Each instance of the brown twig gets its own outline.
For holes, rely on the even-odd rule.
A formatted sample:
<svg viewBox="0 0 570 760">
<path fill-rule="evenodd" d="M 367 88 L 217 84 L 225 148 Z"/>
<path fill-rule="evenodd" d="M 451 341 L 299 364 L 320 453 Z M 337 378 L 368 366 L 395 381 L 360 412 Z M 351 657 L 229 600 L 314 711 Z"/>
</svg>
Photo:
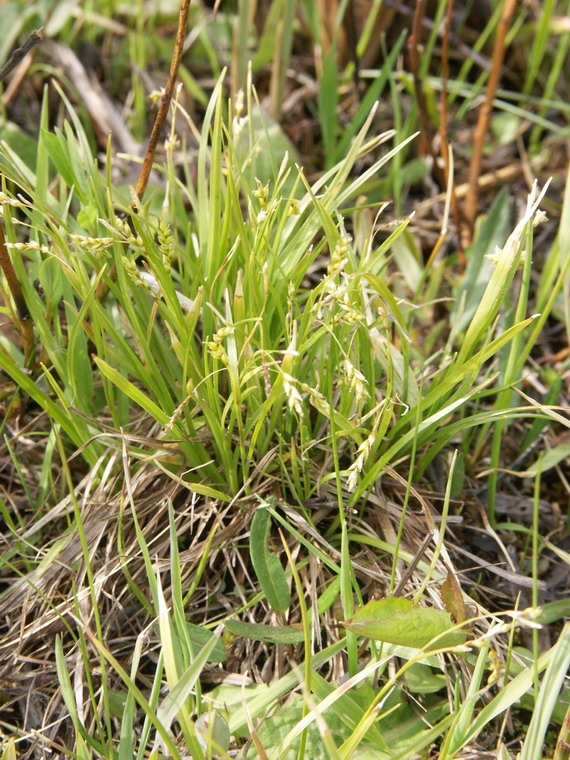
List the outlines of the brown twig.
<svg viewBox="0 0 570 760">
<path fill-rule="evenodd" d="M 433 161 L 433 174 L 440 187 L 445 187 L 445 177 L 438 162 L 438 158 L 433 148 L 433 129 L 431 120 L 429 116 L 427 104 L 419 73 L 420 64 L 418 51 L 420 47 L 422 24 L 426 8 L 426 0 L 417 0 L 413 19 L 412 30 L 407 45 L 415 95 L 422 128 L 420 139 L 420 150 L 424 153 L 429 153 Z"/>
<path fill-rule="evenodd" d="M 181 0 L 176 37 L 173 56 L 166 85 L 164 89 L 159 107 L 155 117 L 145 156 L 135 190 L 139 202 L 142 200 L 147 187 L 159 139 L 171 102 L 182 57 L 190 5 L 190 0 Z M 96 297 L 100 299 L 104 298 L 109 288 L 107 283 L 102 281 L 96 291 Z M 116 278 L 116 268 L 114 264 L 109 271 L 109 277 L 113 282 Z M 136 210 L 136 203 L 132 202 L 131 207 Z"/>
<path fill-rule="evenodd" d="M 31 49 L 43 40 L 43 27 L 38 30 L 33 31 L 26 41 L 22 45 L 22 46 L 13 51 L 8 60 L 0 69 L 0 81 L 3 81 L 6 77 L 18 64 Z"/>
<path fill-rule="evenodd" d="M 171 63 L 168 78 L 153 125 L 144 160 L 135 190 L 138 200 L 142 201 L 148 182 L 158 142 L 170 105 L 182 57 L 184 42 L 185 41 L 190 0 L 181 0 L 176 38 L 173 57 Z"/>
<path fill-rule="evenodd" d="M 465 217 L 469 225 L 469 229 L 463 243 L 469 244 L 472 233 L 473 225 L 476 217 L 478 196 L 478 181 L 481 170 L 481 166 L 484 143 L 488 128 L 493 101 L 499 83 L 505 51 L 505 40 L 516 5 L 516 0 L 505 0 L 501 17 L 498 27 L 493 51 L 492 64 L 487 87 L 485 100 L 480 109 L 473 139 L 473 151 L 469 169 L 469 176 L 468 180 L 469 188 L 465 203 Z"/>
</svg>

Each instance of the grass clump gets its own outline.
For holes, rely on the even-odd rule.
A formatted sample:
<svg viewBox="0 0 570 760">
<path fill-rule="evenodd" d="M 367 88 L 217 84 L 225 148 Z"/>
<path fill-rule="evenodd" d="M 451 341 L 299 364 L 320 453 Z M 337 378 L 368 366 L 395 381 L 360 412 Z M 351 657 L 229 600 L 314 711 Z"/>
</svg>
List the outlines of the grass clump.
<svg viewBox="0 0 570 760">
<path fill-rule="evenodd" d="M 540 534 L 542 476 L 566 456 L 563 442 L 516 474 L 534 485 L 529 524 L 501 523 L 500 455 L 509 436 L 524 435 L 523 453 L 538 445 L 549 420 L 564 425 L 554 389 L 543 405 L 520 389 L 549 320 L 557 320 L 570 260 L 563 232 L 553 243 L 542 272 L 533 268 L 532 251 L 548 188 L 535 183 L 514 223 L 507 194 L 500 194 L 475 230 L 464 273 L 450 270 L 457 258 L 422 257 L 415 245 L 412 213 L 394 221 L 378 198 L 377 176 L 390 177 L 418 137 L 410 129 L 373 136 L 375 108 L 357 108 L 343 141 L 334 123 L 323 131 L 324 171 L 312 178 L 296 164 L 290 142 L 275 138 L 275 123 L 265 117 L 250 80 L 242 91 L 245 11 L 238 18 L 233 98 L 227 98 L 223 72 L 206 100 L 199 132 L 177 96 L 174 108 L 197 140 L 190 149 L 174 120 L 144 202 L 124 183 L 110 141 L 105 156 L 96 157 L 91 137 L 62 88 L 54 86 L 67 116 L 50 126 L 49 92 L 44 91 L 35 156 L 24 162 L 7 140 L 0 145 L 3 223 L 8 251 L 34 328 L 35 346 L 4 338 L 0 352 L 4 380 L 6 461 L 11 463 L 11 483 L 0 506 L 6 527 L 1 566 L 6 585 L 0 598 L 6 683 L 3 756 L 151 757 L 406 758 L 426 754 L 435 743 L 441 759 L 477 752 L 490 731 L 496 757 L 508 757 L 506 742 L 518 742 L 523 757 L 539 757 L 544 740 L 563 748 L 570 642 L 567 602 L 550 597 L 537 563 L 548 550 L 567 565 L 568 552 Z M 488 511 L 479 526 L 473 517 L 479 507 L 473 476 L 490 467 Z M 499 547 L 499 566 L 473 555 L 473 533 Z M 522 569 L 504 546 L 518 531 L 523 536 Z M 322 78 L 330 83 L 337 72 L 334 44 L 323 62 Z M 322 90 L 318 102 L 319 119 L 338 110 Z M 10 289 L 2 282 L 5 309 L 18 325 Z M 288 62 L 290 37 L 282 34 L 278 60 Z M 282 94 L 284 78 L 277 65 L 271 92 Z M 36 664 L 44 669 L 40 697 L 34 697 Z M 374 101 L 393 72 L 369 90 Z M 293 4 L 280 3 L 291 26 Z M 303 4 L 312 29 L 319 19 Z M 502 584 L 495 599 L 488 578 Z M 474 579 L 465 563 L 480 562 Z M 22 709 L 22 694 L 30 698 L 30 714 Z M 10 685 L 9 668 L 23 685 Z M 548 627 L 553 639 L 538 641 Z"/>
</svg>

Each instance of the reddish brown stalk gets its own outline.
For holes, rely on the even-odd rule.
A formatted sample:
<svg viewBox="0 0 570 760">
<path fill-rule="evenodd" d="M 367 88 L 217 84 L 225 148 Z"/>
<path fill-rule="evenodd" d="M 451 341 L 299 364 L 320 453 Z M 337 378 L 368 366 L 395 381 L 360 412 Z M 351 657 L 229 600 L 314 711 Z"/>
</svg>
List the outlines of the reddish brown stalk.
<svg viewBox="0 0 570 760">
<path fill-rule="evenodd" d="M 5 240 L 3 225 L 0 223 L 0 265 L 4 273 L 11 294 L 15 305 L 18 318 L 18 328 L 21 335 L 26 367 L 33 353 L 34 347 L 33 325 L 30 314 L 18 279 L 9 256 Z"/>
<path fill-rule="evenodd" d="M 429 153 L 433 161 L 433 174 L 440 187 L 445 187 L 445 179 L 433 148 L 433 130 L 419 73 L 420 62 L 418 53 L 421 42 L 421 31 L 426 8 L 426 0 L 417 0 L 413 20 L 412 31 L 407 44 L 415 95 L 422 127 L 422 132 L 420 138 L 420 149 L 422 153 Z"/>
<path fill-rule="evenodd" d="M 449 161 L 449 146 L 447 125 L 448 121 L 447 106 L 447 84 L 449 77 L 449 42 L 454 0 L 448 0 L 445 19 L 443 27 L 441 63 L 442 73 L 442 88 L 440 104 L 440 151 L 443 163 L 446 187 L 449 183 L 450 168 Z M 461 231 L 461 222 L 460 213 L 454 186 L 451 186 L 451 204 L 456 225 L 458 231 Z M 458 258 L 462 270 L 465 264 L 465 258 L 460 239 L 459 242 Z"/>
<path fill-rule="evenodd" d="M 170 67 L 168 79 L 162 95 L 161 102 L 155 117 L 144 160 L 135 190 L 137 196 L 140 202 L 146 190 L 158 142 L 170 105 L 182 57 L 184 42 L 185 41 L 190 0 L 181 0 L 177 32 L 173 56 Z"/>
<path fill-rule="evenodd" d="M 465 217 L 469 225 L 466 237 L 463 242 L 466 246 L 470 241 L 477 211 L 478 193 L 478 183 L 481 170 L 482 156 L 491 113 L 493 100 L 499 83 L 505 51 L 505 43 L 506 37 L 516 5 L 516 0 L 505 0 L 501 17 L 498 27 L 493 51 L 492 64 L 487 87 L 485 100 L 480 109 L 473 140 L 473 151 L 470 164 L 468 181 L 469 187 L 465 203 Z"/>
</svg>

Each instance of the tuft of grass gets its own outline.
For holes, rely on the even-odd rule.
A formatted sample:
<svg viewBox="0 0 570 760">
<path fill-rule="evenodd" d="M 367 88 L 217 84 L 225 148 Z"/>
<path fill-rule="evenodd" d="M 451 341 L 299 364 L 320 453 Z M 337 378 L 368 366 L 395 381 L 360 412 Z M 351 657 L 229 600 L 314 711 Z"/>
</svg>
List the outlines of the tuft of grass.
<svg viewBox="0 0 570 760">
<path fill-rule="evenodd" d="M 209 61 L 216 80 L 209 96 L 188 70 L 181 72 L 203 109 L 198 131 L 180 99 L 174 104 L 196 143 L 177 133 L 182 120 L 174 120 L 144 203 L 135 196 L 109 143 L 104 158 L 66 91 L 56 82 L 44 91 L 33 158 L 25 161 L 9 139 L 0 143 L 2 217 L 8 251 L 34 326 L 35 351 L 3 338 L 0 365 L 6 379 L 6 459 L 13 475 L 0 507 L 8 528 L 0 566 L 8 585 L 0 597 L 4 629 L 0 652 L 28 686 L 23 657 L 41 662 L 50 700 L 39 719 L 2 718 L 3 757 L 36 750 L 83 758 L 249 757 L 270 758 L 411 758 L 437 744 L 442 759 L 478 751 L 478 736 L 494 731 L 497 755 L 522 732 L 522 757 L 539 757 L 548 730 L 564 737 L 568 651 L 567 603 L 538 604 L 547 584 L 539 578 L 539 561 L 552 551 L 562 567 L 570 562 L 566 551 L 540 536 L 540 486 L 568 455 L 564 440 L 544 451 L 548 424 L 569 424 L 558 408 L 563 376 L 553 369 L 543 403 L 527 394 L 531 368 L 549 322 L 568 312 L 568 191 L 562 200 L 562 223 L 538 268 L 532 260 L 550 186 L 532 183 L 525 206 L 514 216 L 508 195 L 501 193 L 475 228 L 465 273 L 456 268 L 456 255 L 422 257 L 412 213 L 394 221 L 380 198 L 393 191 L 402 210 L 410 178 L 425 174 L 415 158 L 418 96 L 407 72 L 395 70 L 406 33 L 401 32 L 378 69 L 354 72 L 358 59 L 340 67 L 342 30 L 349 4 L 341 2 L 332 27 L 311 3 L 274 2 L 259 33 L 244 2 L 236 18 L 195 10 L 196 59 Z M 273 116 L 279 117 L 298 25 L 308 27 L 315 49 L 335 30 L 314 71 L 319 90 L 310 106 L 321 129 L 322 173 L 300 167 L 278 123 L 267 119 L 252 80 L 278 50 L 268 86 Z M 473 582 L 460 559 L 477 504 L 476 476 L 486 476 L 487 513 L 478 527 L 502 554 L 479 565 L 526 594 L 491 604 L 484 580 Z M 521 456 L 541 450 L 514 475 L 536 483 L 530 525 L 499 522 L 504 446 L 521 436 Z M 546 31 L 554 13 L 549 3 L 547 19 L 534 27 L 533 62 L 523 87 L 530 93 L 545 61 L 562 61 Z M 150 57 L 143 42 L 161 14 L 146 17 L 139 6 L 135 32 L 123 39 L 122 58 L 145 68 Z M 544 99 L 531 100 L 524 92 L 496 104 L 548 131 Z M 467 65 L 446 85 L 449 108 L 459 96 L 467 109 L 487 77 L 470 83 Z M 442 80 L 428 79 L 440 25 L 434 24 L 419 64 L 428 107 Z M 376 134 L 379 95 L 390 86 L 396 128 Z M 131 130 L 142 137 L 146 110 L 139 82 L 132 89 Z M 368 84 L 347 118 L 340 104 L 356 73 Z M 365 52 L 380 3 L 374 3 L 355 50 Z M 516 531 L 522 535 L 519 568 L 505 547 Z M 98 22 L 106 30 L 118 7 L 108 1 Z M 53 125 L 49 97 L 57 97 L 65 116 Z M 380 595 L 393 606 L 389 616 L 367 603 Z M 231 98 L 226 96 L 225 55 L 233 60 Z M 62 40 L 73 41 L 71 18 L 60 20 Z M 476 46 L 482 49 L 499 16 L 497 11 Z M 259 34 L 261 44 L 248 70 L 248 48 Z M 1 282 L 6 313 L 14 313 L 10 290 Z M 16 697 L 6 697 L 11 716 L 20 715 Z M 437 621 L 433 635 L 413 630 Z M 42 447 L 43 465 L 34 462 L 33 447 Z M 553 636 L 539 646 L 541 625 Z"/>
</svg>

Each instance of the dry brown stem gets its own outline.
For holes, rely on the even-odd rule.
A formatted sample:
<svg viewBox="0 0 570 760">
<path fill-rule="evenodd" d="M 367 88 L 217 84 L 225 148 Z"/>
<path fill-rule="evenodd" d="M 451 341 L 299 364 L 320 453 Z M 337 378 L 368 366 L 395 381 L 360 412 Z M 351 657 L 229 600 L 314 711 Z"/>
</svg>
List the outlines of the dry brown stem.
<svg viewBox="0 0 570 760">
<path fill-rule="evenodd" d="M 142 201 L 148 182 L 158 142 L 170 105 L 182 57 L 184 42 L 186 34 L 188 15 L 191 0 L 181 0 L 176 38 L 173 57 L 171 63 L 167 82 L 162 95 L 161 102 L 155 117 L 144 160 L 135 191 L 140 201 Z"/>
<path fill-rule="evenodd" d="M 8 60 L 0 70 L 0 81 L 3 81 L 6 77 L 18 64 L 33 47 L 40 43 L 43 39 L 43 27 L 38 30 L 34 30 L 22 46 L 13 51 Z"/>
<path fill-rule="evenodd" d="M 506 37 L 516 5 L 516 0 L 505 0 L 501 17 L 498 27 L 492 57 L 492 66 L 488 82 L 485 100 L 480 109 L 473 139 L 473 151 L 469 169 L 469 176 L 468 181 L 469 187 L 465 204 L 465 217 L 469 225 L 469 229 L 463 242 L 466 246 L 470 241 L 474 222 L 476 217 L 478 196 L 478 180 L 481 170 L 481 164 L 485 138 L 488 128 L 493 101 L 499 82 L 504 58 Z"/>
</svg>

